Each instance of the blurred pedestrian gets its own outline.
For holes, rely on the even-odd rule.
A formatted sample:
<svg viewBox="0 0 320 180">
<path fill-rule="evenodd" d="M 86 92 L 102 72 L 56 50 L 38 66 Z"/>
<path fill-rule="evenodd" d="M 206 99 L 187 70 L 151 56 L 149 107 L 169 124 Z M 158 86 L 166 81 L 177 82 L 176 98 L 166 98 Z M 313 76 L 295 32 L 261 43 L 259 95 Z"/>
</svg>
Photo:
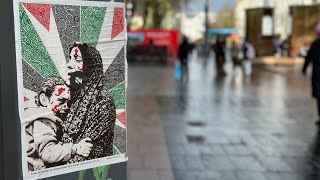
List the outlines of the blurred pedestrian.
<svg viewBox="0 0 320 180">
<path fill-rule="evenodd" d="M 290 42 L 290 38 L 289 36 L 285 39 L 284 39 L 281 45 L 281 53 L 282 57 L 288 57 L 289 55 Z"/>
<path fill-rule="evenodd" d="M 320 119 L 320 24 L 318 24 L 315 30 L 317 35 L 317 37 L 315 41 L 312 44 L 307 54 L 303 68 L 303 73 L 305 76 L 307 69 L 308 66 L 311 62 L 313 64 L 312 79 L 311 77 L 312 83 L 312 94 L 315 99 L 316 97 L 318 108 L 318 114 Z M 316 124 L 319 126 L 320 126 L 320 120 L 319 118 Z"/>
<path fill-rule="evenodd" d="M 182 42 L 179 47 L 178 57 L 182 68 L 182 74 L 187 73 L 188 71 L 188 57 L 190 50 L 190 45 L 188 41 L 187 37 L 184 36 Z"/>
<path fill-rule="evenodd" d="M 243 50 L 244 58 L 242 63 L 243 65 L 244 74 L 247 76 L 250 76 L 252 73 L 252 62 L 255 58 L 256 56 L 256 52 L 254 46 L 250 42 L 246 40 L 244 43 L 243 48 Z"/>
<path fill-rule="evenodd" d="M 243 55 L 242 47 L 241 43 L 234 41 L 233 40 L 231 47 L 231 56 L 233 64 L 233 67 L 235 70 L 236 66 L 241 66 L 241 60 L 242 60 L 244 56 Z"/>
<path fill-rule="evenodd" d="M 221 36 L 222 37 L 218 37 L 218 39 L 216 43 L 213 47 L 215 53 L 216 59 L 216 67 L 218 76 L 225 76 L 226 74 L 224 70 L 225 58 L 225 38 Z"/>
<path fill-rule="evenodd" d="M 299 56 L 305 58 L 307 56 L 308 50 L 309 48 L 307 43 L 302 43 L 304 44 L 300 46 L 299 52 Z"/>
<path fill-rule="evenodd" d="M 281 57 L 282 52 L 280 51 L 282 50 L 281 46 L 282 42 L 281 43 L 280 35 L 275 35 L 274 40 L 273 38 L 273 42 L 274 56 L 277 57 Z"/>
</svg>

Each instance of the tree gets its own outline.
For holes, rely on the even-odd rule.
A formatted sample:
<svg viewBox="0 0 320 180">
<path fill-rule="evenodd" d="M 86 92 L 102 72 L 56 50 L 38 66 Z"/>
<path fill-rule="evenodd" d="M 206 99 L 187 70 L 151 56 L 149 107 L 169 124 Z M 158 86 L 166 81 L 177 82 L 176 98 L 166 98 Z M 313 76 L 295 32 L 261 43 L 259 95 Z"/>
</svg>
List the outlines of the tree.
<svg viewBox="0 0 320 180">
<path fill-rule="evenodd" d="M 147 28 L 161 28 L 163 19 L 169 14 L 173 14 L 173 11 L 177 11 L 181 9 L 182 5 L 187 3 L 191 0 L 134 0 L 137 2 L 136 5 L 142 5 L 144 10 L 144 20 L 145 24 L 144 27 Z"/>
<path fill-rule="evenodd" d="M 209 26 L 212 28 L 233 28 L 235 24 L 234 11 L 234 6 L 227 5 L 223 7 L 216 13 L 216 22 L 210 24 Z"/>
</svg>

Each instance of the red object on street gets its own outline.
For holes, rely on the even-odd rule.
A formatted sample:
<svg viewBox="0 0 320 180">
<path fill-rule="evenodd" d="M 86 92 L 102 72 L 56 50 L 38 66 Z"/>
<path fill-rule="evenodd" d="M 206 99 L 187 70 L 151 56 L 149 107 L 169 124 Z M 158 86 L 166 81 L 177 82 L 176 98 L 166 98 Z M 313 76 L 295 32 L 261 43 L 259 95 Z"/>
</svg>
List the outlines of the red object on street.
<svg viewBox="0 0 320 180">
<path fill-rule="evenodd" d="M 167 49 L 167 56 L 170 56 L 177 57 L 178 53 L 179 43 L 179 31 L 177 30 L 168 30 L 155 29 L 151 30 L 147 30 L 129 31 L 128 33 L 130 38 L 130 34 L 134 35 L 135 34 L 143 34 L 143 46 L 150 46 L 151 43 L 151 41 L 154 46 L 162 47 L 166 47 Z"/>
</svg>

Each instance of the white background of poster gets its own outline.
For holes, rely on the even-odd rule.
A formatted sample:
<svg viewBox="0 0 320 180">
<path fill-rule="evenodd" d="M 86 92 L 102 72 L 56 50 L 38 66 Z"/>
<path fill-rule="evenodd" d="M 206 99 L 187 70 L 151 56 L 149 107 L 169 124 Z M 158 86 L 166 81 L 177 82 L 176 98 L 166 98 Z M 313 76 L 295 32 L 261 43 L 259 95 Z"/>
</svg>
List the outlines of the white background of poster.
<svg viewBox="0 0 320 180">
<path fill-rule="evenodd" d="M 24 122 L 25 121 L 24 114 L 24 108 L 25 104 L 23 100 L 24 96 L 23 78 L 22 67 L 21 41 L 20 30 L 19 7 L 19 3 L 37 3 L 48 4 L 69 5 L 84 6 L 107 7 L 106 17 L 104 22 L 102 26 L 100 36 L 106 37 L 110 37 L 112 24 L 113 12 L 114 7 L 119 7 L 125 9 L 124 3 L 112 2 L 103 2 L 83 1 L 79 1 L 47 0 L 21 0 L 17 1 L 14 1 L 15 32 L 16 40 L 16 62 L 17 70 L 18 92 L 18 98 L 19 114 L 21 122 L 22 154 L 22 165 L 24 178 L 29 180 L 38 179 L 64 174 L 97 167 L 107 165 L 128 161 L 126 153 L 98 159 L 91 160 L 83 162 L 73 164 L 58 166 L 53 168 L 49 168 L 42 171 L 29 173 L 27 168 L 25 143 Z M 104 43 L 97 44 L 97 50 L 100 51 L 101 55 L 103 59 L 104 70 L 106 70 L 118 53 L 122 47 L 126 47 L 126 28 L 124 28 L 124 31 L 117 36 L 114 40 L 107 38 L 100 38 L 99 42 L 102 40 Z M 41 29 L 38 27 L 37 31 L 41 37 Z M 126 68 L 127 70 L 127 63 Z"/>
</svg>

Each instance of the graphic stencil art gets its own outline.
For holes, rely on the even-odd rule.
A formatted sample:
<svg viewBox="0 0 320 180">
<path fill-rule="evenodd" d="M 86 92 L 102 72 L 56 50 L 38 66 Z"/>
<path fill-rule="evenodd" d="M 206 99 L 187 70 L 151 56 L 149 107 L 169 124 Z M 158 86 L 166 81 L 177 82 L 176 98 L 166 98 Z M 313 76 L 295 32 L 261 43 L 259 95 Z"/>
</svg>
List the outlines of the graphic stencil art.
<svg viewBox="0 0 320 180">
<path fill-rule="evenodd" d="M 127 134 L 126 123 L 126 33 L 124 11 L 124 3 L 107 2 L 73 1 L 63 2 L 59 1 L 21 0 L 15 4 L 15 15 L 18 83 L 19 111 L 21 122 L 22 154 L 23 159 L 22 164 L 25 179 L 38 179 L 88 169 L 126 161 L 126 140 Z"/>
</svg>

